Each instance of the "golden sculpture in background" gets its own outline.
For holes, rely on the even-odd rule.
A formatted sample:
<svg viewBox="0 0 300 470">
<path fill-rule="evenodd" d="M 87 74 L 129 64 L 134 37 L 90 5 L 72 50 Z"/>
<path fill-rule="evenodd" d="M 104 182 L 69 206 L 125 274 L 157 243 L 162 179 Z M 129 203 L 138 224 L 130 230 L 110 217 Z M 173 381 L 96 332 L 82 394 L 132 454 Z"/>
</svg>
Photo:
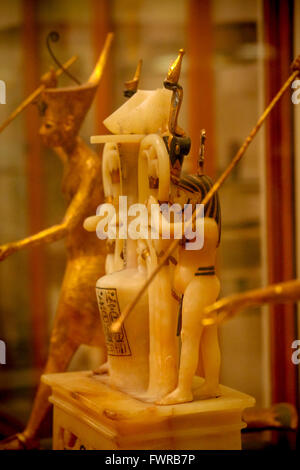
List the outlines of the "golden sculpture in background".
<svg viewBox="0 0 300 470">
<path fill-rule="evenodd" d="M 41 77 L 41 85 L 24 100 L 9 116 L 0 126 L 0 133 L 25 109 L 26 109 L 28 105 L 34 102 L 40 95 L 44 91 L 46 87 L 55 87 L 57 83 L 57 78 L 73 64 L 77 60 L 77 56 L 72 56 L 63 66 L 56 70 L 56 71 L 52 68 L 46 73 Z"/>
<path fill-rule="evenodd" d="M 113 34 L 108 34 L 105 44 L 94 71 L 85 85 L 63 88 L 45 88 L 41 89 L 39 106 L 42 113 L 42 121 L 39 133 L 45 145 L 54 149 L 62 161 L 64 168 L 62 189 L 68 203 L 68 207 L 62 222 L 36 234 L 0 247 L 0 260 L 22 249 L 45 243 L 50 243 L 63 238 L 66 238 L 67 263 L 50 341 L 50 348 L 44 373 L 61 372 L 65 371 L 75 352 L 82 343 L 105 348 L 105 342 L 100 324 L 97 303 L 94 288 L 97 279 L 103 274 L 106 254 L 105 243 L 83 229 L 83 220 L 93 212 L 104 199 L 101 175 L 101 158 L 85 144 L 78 134 L 82 123 L 91 105 L 97 90 L 105 65 L 111 44 Z M 41 425 L 51 405 L 48 401 L 50 389 L 40 382 L 29 421 L 24 432 L 8 438 L 0 444 L 0 449 L 21 449 L 38 447 L 38 439 Z"/>
</svg>

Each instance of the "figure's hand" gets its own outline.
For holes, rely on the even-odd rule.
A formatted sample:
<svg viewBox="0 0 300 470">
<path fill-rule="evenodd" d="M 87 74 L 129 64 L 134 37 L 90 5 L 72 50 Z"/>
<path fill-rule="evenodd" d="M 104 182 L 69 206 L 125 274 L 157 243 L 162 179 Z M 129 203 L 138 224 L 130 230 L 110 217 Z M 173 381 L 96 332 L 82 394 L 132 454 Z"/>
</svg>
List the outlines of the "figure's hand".
<svg viewBox="0 0 300 470">
<path fill-rule="evenodd" d="M 7 244 L 0 246 L 0 261 L 2 261 L 6 258 L 12 254 L 16 251 L 16 246 L 12 243 L 8 244 Z"/>
<path fill-rule="evenodd" d="M 214 324 L 218 324 L 233 317 L 244 305 L 240 298 L 232 296 L 228 298 L 222 299 L 205 308 L 203 313 L 202 324 L 206 326 L 212 325 Z"/>
<path fill-rule="evenodd" d="M 85 219 L 83 225 L 84 229 L 91 232 L 96 231 L 96 230 L 98 223 L 104 218 L 101 216 L 90 216 Z"/>
<path fill-rule="evenodd" d="M 97 230 L 98 225 L 103 219 L 107 219 L 107 224 L 108 222 L 109 224 L 113 217 L 113 215 L 109 218 L 105 215 L 94 215 L 96 216 L 91 216 L 86 218 L 83 223 L 83 225 L 84 229 L 90 232 L 93 232 Z M 119 226 L 119 215 L 118 213 L 115 217 L 115 222 L 116 226 Z"/>
</svg>

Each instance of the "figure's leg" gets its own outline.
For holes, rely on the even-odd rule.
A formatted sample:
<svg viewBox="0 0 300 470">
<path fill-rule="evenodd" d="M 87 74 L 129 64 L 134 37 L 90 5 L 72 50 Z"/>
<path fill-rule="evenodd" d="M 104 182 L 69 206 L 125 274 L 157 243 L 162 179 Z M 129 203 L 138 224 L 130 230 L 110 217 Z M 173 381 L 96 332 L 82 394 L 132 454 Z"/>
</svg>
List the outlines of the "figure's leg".
<svg viewBox="0 0 300 470">
<path fill-rule="evenodd" d="M 178 361 L 178 339 L 176 335 L 178 318 L 177 305 L 171 294 L 171 283 L 169 266 L 164 266 L 158 275 L 153 286 L 153 291 L 148 293 L 150 309 L 149 311 L 150 319 L 149 325 L 150 339 L 149 383 L 146 395 L 144 395 L 144 400 L 158 400 L 175 389 L 177 383 Z M 151 299 L 151 292 L 154 293 Z"/>
<path fill-rule="evenodd" d="M 202 354 L 202 349 L 201 344 L 200 342 L 199 348 L 198 365 L 197 364 L 196 374 L 197 376 L 204 377 L 204 368 Z"/>
<path fill-rule="evenodd" d="M 51 405 L 48 400 L 51 392 L 50 387 L 40 382 L 30 417 L 26 427 L 23 433 L 27 440 L 34 440 L 38 436 L 40 427 Z M 61 349 L 61 354 L 52 347 L 50 350 L 48 359 L 43 373 L 47 374 L 51 373 L 62 372 L 66 370 L 74 354 L 78 348 L 80 344 L 75 344 L 69 337 L 66 341 Z"/>
<path fill-rule="evenodd" d="M 170 394 L 159 401 L 159 404 L 172 404 L 185 402 L 193 400 L 192 387 L 193 378 L 197 369 L 199 353 L 199 347 L 204 328 L 201 321 L 202 312 L 206 306 L 214 302 L 219 292 L 219 280 L 215 277 L 212 278 L 204 277 L 201 279 L 196 279 L 190 282 L 187 287 L 184 294 L 182 315 L 181 350 L 179 376 L 177 388 Z M 209 359 L 203 357 L 203 363 Z"/>
<path fill-rule="evenodd" d="M 182 343 L 179 375 L 177 389 L 169 395 L 169 399 L 168 401 L 176 399 L 177 403 L 190 401 L 193 400 L 192 387 L 192 383 L 198 363 L 198 356 L 199 346 L 203 332 L 203 327 L 198 324 L 186 326 L 182 332 L 181 337 Z"/>
<path fill-rule="evenodd" d="M 221 359 L 218 335 L 218 330 L 216 325 L 205 327 L 203 333 L 201 343 L 201 353 L 203 360 L 205 382 L 197 393 L 197 397 L 204 398 L 215 397 L 220 396 L 219 381 L 220 367 Z"/>
<path fill-rule="evenodd" d="M 193 397 L 192 390 L 191 392 L 193 379 L 198 363 L 198 354 L 200 341 L 203 330 L 203 326 L 199 320 L 199 302 L 191 302 L 191 297 L 185 291 L 182 308 L 182 319 L 181 342 L 181 347 L 180 364 L 178 382 L 177 388 L 171 393 L 158 402 L 161 404 L 171 404 L 192 401 Z"/>
</svg>

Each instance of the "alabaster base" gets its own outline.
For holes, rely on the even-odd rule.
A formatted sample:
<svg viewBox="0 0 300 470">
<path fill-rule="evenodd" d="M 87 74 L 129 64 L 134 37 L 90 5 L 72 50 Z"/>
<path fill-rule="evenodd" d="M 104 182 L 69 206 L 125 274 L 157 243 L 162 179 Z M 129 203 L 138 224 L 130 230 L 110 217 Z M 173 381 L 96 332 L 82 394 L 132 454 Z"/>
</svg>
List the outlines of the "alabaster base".
<svg viewBox="0 0 300 470">
<path fill-rule="evenodd" d="M 197 388 L 202 384 L 202 380 L 196 376 L 194 386 L 196 399 L 192 402 L 178 405 L 161 406 L 145 403 L 102 384 L 96 376 L 92 376 L 90 372 L 84 371 L 44 375 L 41 380 L 52 388 L 52 394 L 50 400 L 54 406 L 53 449 L 58 450 L 66 449 L 123 450 L 129 449 L 140 450 L 206 450 L 241 449 L 241 429 L 247 426 L 242 421 L 241 416 L 244 409 L 253 406 L 255 402 L 254 398 L 227 387 L 221 386 L 222 396 L 216 399 L 202 400 L 197 400 Z"/>
</svg>

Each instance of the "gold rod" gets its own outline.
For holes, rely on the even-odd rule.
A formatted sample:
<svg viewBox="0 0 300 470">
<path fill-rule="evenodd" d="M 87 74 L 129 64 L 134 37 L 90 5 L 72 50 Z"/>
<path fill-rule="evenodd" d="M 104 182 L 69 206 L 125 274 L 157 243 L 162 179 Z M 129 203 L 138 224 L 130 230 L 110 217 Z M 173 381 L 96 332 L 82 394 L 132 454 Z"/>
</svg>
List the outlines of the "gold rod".
<svg viewBox="0 0 300 470">
<path fill-rule="evenodd" d="M 23 111 L 29 104 L 37 98 L 46 87 L 45 84 L 41 84 L 38 88 L 27 97 L 9 116 L 0 126 L 0 133 Z M 63 66 L 64 70 L 68 68 L 76 61 L 78 57 L 76 56 L 72 56 Z M 56 76 L 58 77 L 63 73 L 63 69 L 61 68 L 56 70 Z"/>
<path fill-rule="evenodd" d="M 293 81 L 299 74 L 299 70 L 295 70 L 286 81 L 263 113 L 250 133 L 230 163 L 200 203 L 206 205 L 225 181 L 242 157 L 262 125 L 274 107 Z M 131 302 L 127 305 L 117 320 L 111 324 L 111 332 L 117 332 L 126 318 L 136 305 L 149 286 L 166 262 L 170 255 L 172 255 L 175 250 L 180 243 L 180 239 L 176 239 L 170 244 L 160 262 L 153 271 L 142 287 Z M 194 212 L 193 216 L 190 222 L 188 222 L 187 227 L 194 223 L 199 212 L 199 210 Z"/>
</svg>

